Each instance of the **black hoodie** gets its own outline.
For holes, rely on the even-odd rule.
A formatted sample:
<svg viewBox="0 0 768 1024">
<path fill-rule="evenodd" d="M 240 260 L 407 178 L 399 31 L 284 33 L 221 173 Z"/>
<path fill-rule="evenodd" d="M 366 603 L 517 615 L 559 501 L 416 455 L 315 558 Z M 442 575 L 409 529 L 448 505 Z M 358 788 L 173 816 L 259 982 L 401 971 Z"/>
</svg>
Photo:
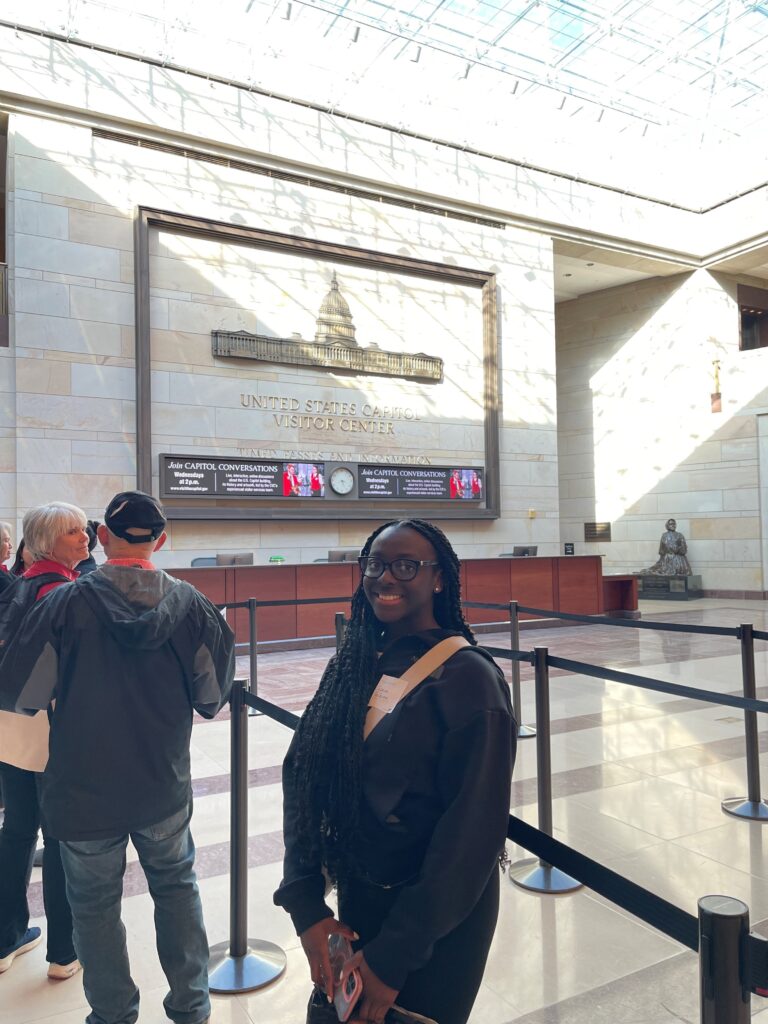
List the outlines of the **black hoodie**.
<svg viewBox="0 0 768 1024">
<path fill-rule="evenodd" d="M 384 983 L 400 991 L 408 974 L 427 964 L 435 944 L 467 918 L 482 894 L 503 848 L 508 824 L 511 779 L 516 747 L 516 727 L 507 684 L 500 669 L 482 648 L 470 647 L 459 651 L 415 688 L 372 730 L 363 748 L 363 781 L 359 828 L 353 851 L 368 881 L 398 894 L 377 936 L 363 948 L 367 964 Z M 298 934 L 333 912 L 324 902 L 325 880 L 320 863 L 313 862 L 299 842 L 297 825 L 299 808 L 294 761 L 297 743 L 294 739 L 283 765 L 285 858 L 283 880 L 273 899 L 290 913 Z M 435 644 L 453 633 L 437 628 L 402 637 L 383 650 L 378 666 L 380 673 L 399 676 Z"/>
<path fill-rule="evenodd" d="M 118 836 L 151 826 L 182 809 L 192 797 L 189 752 L 193 708 L 206 717 L 213 717 L 228 697 L 234 673 L 234 637 L 217 609 L 190 584 L 174 579 L 162 571 L 107 564 L 73 584 L 60 586 L 30 612 L 1 665 L 0 707 L 26 713 L 49 707 L 53 699 L 49 759 L 43 779 L 42 804 L 50 833 L 56 838 L 74 841 Z"/>
</svg>

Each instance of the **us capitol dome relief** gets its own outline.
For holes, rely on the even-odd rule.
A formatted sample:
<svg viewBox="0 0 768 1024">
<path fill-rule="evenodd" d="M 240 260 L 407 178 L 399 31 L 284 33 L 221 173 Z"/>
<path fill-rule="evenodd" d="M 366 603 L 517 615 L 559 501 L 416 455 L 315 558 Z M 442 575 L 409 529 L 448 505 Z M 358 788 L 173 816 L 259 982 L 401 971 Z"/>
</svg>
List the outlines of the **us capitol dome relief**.
<svg viewBox="0 0 768 1024">
<path fill-rule="evenodd" d="M 331 279 L 330 288 L 320 305 L 313 342 L 296 333 L 287 339 L 239 331 L 233 332 L 221 330 L 212 330 L 212 354 L 218 358 L 233 358 L 291 365 L 305 365 L 334 371 L 343 370 L 357 374 L 388 376 L 430 382 L 440 382 L 443 378 L 443 362 L 441 358 L 419 353 L 413 354 L 382 350 L 374 343 L 364 348 L 359 345 L 350 307 L 340 290 L 335 270 Z"/>
</svg>

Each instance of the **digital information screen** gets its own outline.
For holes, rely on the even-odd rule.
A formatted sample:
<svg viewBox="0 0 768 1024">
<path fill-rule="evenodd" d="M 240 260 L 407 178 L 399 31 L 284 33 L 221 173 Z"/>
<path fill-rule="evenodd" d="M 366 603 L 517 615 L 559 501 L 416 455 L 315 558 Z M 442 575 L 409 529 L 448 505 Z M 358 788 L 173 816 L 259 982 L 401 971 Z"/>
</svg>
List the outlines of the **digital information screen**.
<svg viewBox="0 0 768 1024">
<path fill-rule="evenodd" d="M 396 467 L 376 465 L 359 465 L 358 470 L 358 497 L 362 499 L 409 499 L 418 500 L 433 499 L 444 500 L 449 499 L 476 501 L 482 501 L 484 485 L 484 470 L 480 468 L 454 468 Z"/>
<path fill-rule="evenodd" d="M 160 458 L 160 478 L 161 498 L 192 497 L 293 498 L 297 497 L 322 498 L 325 494 L 324 463 L 268 462 L 258 460 L 176 456 L 162 454 Z"/>
</svg>

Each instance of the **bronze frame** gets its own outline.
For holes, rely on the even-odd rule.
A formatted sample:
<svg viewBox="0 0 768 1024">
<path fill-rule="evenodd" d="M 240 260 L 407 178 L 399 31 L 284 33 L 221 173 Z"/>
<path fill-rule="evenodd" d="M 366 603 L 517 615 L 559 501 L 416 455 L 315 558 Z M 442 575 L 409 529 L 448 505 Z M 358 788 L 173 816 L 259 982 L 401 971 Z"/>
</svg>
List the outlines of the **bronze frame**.
<svg viewBox="0 0 768 1024">
<path fill-rule="evenodd" d="M 431 518 L 485 520 L 498 518 L 500 514 L 498 334 L 496 277 L 493 273 L 379 252 L 145 207 L 137 207 L 134 226 L 135 305 L 136 425 L 137 488 L 151 492 L 152 476 L 150 286 L 149 232 L 153 227 L 254 248 L 303 254 L 321 259 L 481 288 L 482 294 L 484 389 L 485 508 L 472 510 L 438 502 L 371 507 L 369 503 L 336 501 L 323 511 L 340 520 L 382 520 L 401 517 L 427 516 Z M 235 508 L 216 505 L 166 506 L 169 519 L 179 520 L 318 520 L 318 512 L 314 507 L 298 508 L 289 504 L 267 507 L 243 506 Z"/>
</svg>

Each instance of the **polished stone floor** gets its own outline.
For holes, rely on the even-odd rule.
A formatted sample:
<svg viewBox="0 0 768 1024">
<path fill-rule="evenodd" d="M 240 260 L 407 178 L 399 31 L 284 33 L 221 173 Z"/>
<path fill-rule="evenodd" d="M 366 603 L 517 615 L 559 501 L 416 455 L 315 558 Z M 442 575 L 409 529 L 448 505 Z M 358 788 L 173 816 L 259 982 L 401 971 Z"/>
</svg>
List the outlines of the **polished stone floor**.
<svg viewBox="0 0 768 1024">
<path fill-rule="evenodd" d="M 753 925 L 763 931 L 768 923 L 768 828 L 725 816 L 719 806 L 723 797 L 747 795 L 742 714 L 736 710 L 557 670 L 551 676 L 552 756 L 555 836 L 695 915 L 698 897 L 716 892 L 737 897 L 749 904 Z M 504 878 L 499 925 L 471 1024 L 663 1024 L 699 1021 L 697 959 L 680 945 L 587 889 L 559 897 L 531 895 Z M 302 953 L 287 916 L 272 906 L 271 895 L 280 878 L 281 838 L 279 766 L 291 735 L 285 728 L 260 716 L 249 721 L 249 933 L 280 944 L 288 953 L 288 967 L 283 977 L 266 989 L 245 996 L 215 997 L 212 1024 L 301 1024 L 309 983 Z M 725 693 L 737 693 L 741 685 L 740 652 L 736 639 L 602 626 L 524 631 L 521 647 L 546 646 L 552 655 Z M 228 935 L 229 724 L 225 713 L 213 723 L 197 723 L 192 734 L 196 802 L 194 830 L 209 939 L 213 945 Z M 0 1024 L 80 1024 L 86 1016 L 81 981 L 47 982 L 43 946 L 19 959 L 0 980 Z M 142 874 L 130 849 L 124 908 L 134 975 L 142 990 L 141 1024 L 161 1024 L 164 981 L 154 949 L 151 904 Z M 313 691 L 329 650 L 264 655 L 259 658 L 260 695 L 299 712 Z M 731 626 L 747 621 L 768 630 L 768 603 L 702 600 L 681 604 L 643 602 L 643 620 Z M 536 824 L 536 739 L 520 743 L 513 788 L 513 811 Z M 756 642 L 758 695 L 768 697 L 768 643 Z M 526 665 L 522 671 L 523 721 L 534 723 L 532 672 Z M 39 874 L 34 872 L 30 895 L 36 923 L 43 925 Z M 768 730 L 761 728 L 761 762 L 768 793 Z M 768 1002 L 753 996 L 752 1014 L 768 1024 Z M 508 646 L 506 634 L 480 637 L 487 644 Z M 509 846 L 513 862 L 528 854 Z"/>
</svg>

